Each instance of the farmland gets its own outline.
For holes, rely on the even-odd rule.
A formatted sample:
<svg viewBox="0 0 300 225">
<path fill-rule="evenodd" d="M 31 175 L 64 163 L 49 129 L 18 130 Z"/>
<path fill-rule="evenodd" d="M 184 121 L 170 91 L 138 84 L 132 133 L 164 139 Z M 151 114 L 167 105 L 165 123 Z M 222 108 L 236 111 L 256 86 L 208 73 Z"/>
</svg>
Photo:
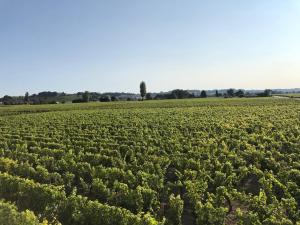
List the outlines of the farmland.
<svg viewBox="0 0 300 225">
<path fill-rule="evenodd" d="M 233 224 L 295 224 L 300 221 L 300 101 L 295 99 L 267 98 L 243 99 L 224 99 L 211 98 L 203 99 L 74 104 L 30 106 L 31 105 L 0 107 L 0 210 L 4 207 L 17 212 L 22 216 L 30 215 L 33 219 L 45 223 L 69 225 L 147 225 L 166 224 L 170 225 Z"/>
<path fill-rule="evenodd" d="M 292 93 L 288 94 L 280 94 L 276 96 L 279 96 L 285 97 L 296 98 L 300 98 L 300 93 Z"/>
</svg>

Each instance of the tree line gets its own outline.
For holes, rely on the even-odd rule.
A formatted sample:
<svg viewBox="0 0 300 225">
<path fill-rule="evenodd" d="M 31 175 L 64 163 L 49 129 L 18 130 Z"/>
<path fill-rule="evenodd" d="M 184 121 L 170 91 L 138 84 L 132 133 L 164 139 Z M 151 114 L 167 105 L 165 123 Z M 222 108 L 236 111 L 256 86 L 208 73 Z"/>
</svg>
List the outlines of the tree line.
<svg viewBox="0 0 300 225">
<path fill-rule="evenodd" d="M 154 96 L 150 93 L 147 93 L 146 89 L 146 85 L 145 82 L 141 82 L 140 87 L 140 94 L 143 101 L 144 99 L 148 100 L 157 99 L 155 100 L 164 99 L 176 99 L 197 98 L 205 98 L 209 97 L 207 93 L 207 91 L 203 90 L 201 91 L 199 97 L 194 94 L 186 90 L 178 89 L 172 90 L 171 92 L 158 94 Z M 270 97 L 272 94 L 272 90 L 268 89 L 261 93 L 256 93 L 253 95 L 251 95 L 240 89 L 238 90 L 237 91 L 231 88 L 226 91 L 226 93 L 221 93 L 220 94 L 218 90 L 216 90 L 214 95 L 211 95 L 210 97 L 223 97 L 227 98 L 240 97 Z"/>
<path fill-rule="evenodd" d="M 190 91 L 180 89 L 176 89 L 169 92 L 163 93 L 158 93 L 158 94 L 147 92 L 146 84 L 143 80 L 140 84 L 140 95 L 131 94 L 127 93 L 110 93 L 102 94 L 95 92 L 79 92 L 76 94 L 69 94 L 54 92 L 47 91 L 36 94 L 30 95 L 27 91 L 24 96 L 13 97 L 6 95 L 2 98 L 0 98 L 0 103 L 7 105 L 30 104 L 54 104 L 70 102 L 75 103 L 80 103 L 100 101 L 100 102 L 123 101 L 142 100 L 140 101 L 149 100 L 176 99 L 196 98 L 219 97 L 229 98 L 238 97 L 270 97 L 272 94 L 272 90 L 267 89 L 263 92 L 256 93 L 252 94 L 247 93 L 243 90 L 239 89 L 240 90 L 229 89 L 225 92 L 220 93 L 217 89 L 214 94 L 209 93 L 205 90 L 203 90 L 198 94 L 193 93 Z"/>
</svg>

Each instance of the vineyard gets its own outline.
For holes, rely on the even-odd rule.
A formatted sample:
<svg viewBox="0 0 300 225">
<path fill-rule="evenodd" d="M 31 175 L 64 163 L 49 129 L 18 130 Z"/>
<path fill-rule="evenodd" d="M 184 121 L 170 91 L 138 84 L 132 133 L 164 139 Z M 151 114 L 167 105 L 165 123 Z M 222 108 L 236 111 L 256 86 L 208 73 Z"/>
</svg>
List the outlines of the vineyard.
<svg viewBox="0 0 300 225">
<path fill-rule="evenodd" d="M 300 224 L 300 101 L 295 99 L 268 98 L 246 99 L 203 99 L 75 104 L 0 107 L 0 225 L 16 224 L 111 225 L 188 225 L 250 224 L 285 225 Z"/>
</svg>

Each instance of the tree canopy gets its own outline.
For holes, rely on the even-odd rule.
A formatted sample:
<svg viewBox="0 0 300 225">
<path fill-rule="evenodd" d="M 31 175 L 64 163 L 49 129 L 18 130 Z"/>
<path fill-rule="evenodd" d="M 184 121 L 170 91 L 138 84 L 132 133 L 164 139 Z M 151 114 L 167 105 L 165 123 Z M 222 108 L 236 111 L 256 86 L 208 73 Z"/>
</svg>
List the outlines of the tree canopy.
<svg viewBox="0 0 300 225">
<path fill-rule="evenodd" d="M 140 84 L 140 94 L 142 98 L 143 101 L 147 93 L 146 86 L 146 84 L 143 80 Z"/>
</svg>

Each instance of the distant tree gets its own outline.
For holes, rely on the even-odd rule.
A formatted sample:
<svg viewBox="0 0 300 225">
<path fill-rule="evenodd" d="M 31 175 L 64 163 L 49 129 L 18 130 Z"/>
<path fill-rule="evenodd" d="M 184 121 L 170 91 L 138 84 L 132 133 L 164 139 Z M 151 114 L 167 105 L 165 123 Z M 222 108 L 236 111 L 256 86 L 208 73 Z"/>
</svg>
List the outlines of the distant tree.
<svg viewBox="0 0 300 225">
<path fill-rule="evenodd" d="M 203 98 L 207 98 L 207 94 L 206 91 L 202 90 L 204 91 L 201 91 L 200 97 Z"/>
<path fill-rule="evenodd" d="M 228 89 L 227 92 L 228 97 L 234 97 L 234 89 Z"/>
<path fill-rule="evenodd" d="M 84 102 L 89 102 L 90 98 L 90 93 L 87 91 L 85 91 L 82 96 L 83 103 Z"/>
<path fill-rule="evenodd" d="M 102 102 L 108 102 L 112 101 L 111 96 L 107 95 L 102 95 L 104 96 L 101 96 L 99 100 Z"/>
<path fill-rule="evenodd" d="M 25 103 L 29 103 L 29 93 L 27 91 L 25 94 L 24 101 Z"/>
<path fill-rule="evenodd" d="M 272 90 L 268 89 L 267 88 L 264 92 L 260 93 L 256 93 L 257 96 L 260 97 L 270 97 L 272 94 Z"/>
<path fill-rule="evenodd" d="M 153 99 L 152 95 L 150 94 L 152 93 L 147 93 L 145 97 L 146 97 L 147 100 L 149 100 Z"/>
<path fill-rule="evenodd" d="M 43 92 L 38 93 L 38 96 L 41 97 L 49 98 L 50 97 L 57 97 L 58 96 L 58 92 L 45 91 Z"/>
<path fill-rule="evenodd" d="M 179 99 L 190 98 L 194 97 L 194 95 L 185 90 L 177 89 L 176 89 L 172 91 L 171 94 L 166 96 L 167 98 L 174 99 Z"/>
<path fill-rule="evenodd" d="M 111 101 L 119 101 L 119 98 L 116 96 L 112 96 L 111 99 Z"/>
<path fill-rule="evenodd" d="M 272 90 L 268 89 L 267 88 L 264 92 L 264 96 L 266 97 L 270 97 L 272 94 Z"/>
<path fill-rule="evenodd" d="M 13 97 L 6 95 L 5 95 L 2 100 L 3 100 L 3 104 L 6 105 L 10 105 L 14 104 L 14 100 Z"/>
<path fill-rule="evenodd" d="M 220 95 L 218 91 L 217 89 L 215 95 L 217 97 L 221 96 Z"/>
<path fill-rule="evenodd" d="M 140 94 L 142 98 L 143 101 L 145 97 L 147 92 L 146 89 L 146 84 L 143 80 L 140 84 Z"/>
<path fill-rule="evenodd" d="M 172 91 L 170 92 L 172 93 L 162 93 L 155 95 L 154 99 L 178 99 L 193 98 L 195 97 L 194 94 L 191 93 L 185 90 L 180 89 L 176 89 Z"/>
<path fill-rule="evenodd" d="M 239 90 L 233 95 L 240 97 L 244 97 L 245 95 L 244 91 L 240 89 L 241 90 Z"/>
</svg>

